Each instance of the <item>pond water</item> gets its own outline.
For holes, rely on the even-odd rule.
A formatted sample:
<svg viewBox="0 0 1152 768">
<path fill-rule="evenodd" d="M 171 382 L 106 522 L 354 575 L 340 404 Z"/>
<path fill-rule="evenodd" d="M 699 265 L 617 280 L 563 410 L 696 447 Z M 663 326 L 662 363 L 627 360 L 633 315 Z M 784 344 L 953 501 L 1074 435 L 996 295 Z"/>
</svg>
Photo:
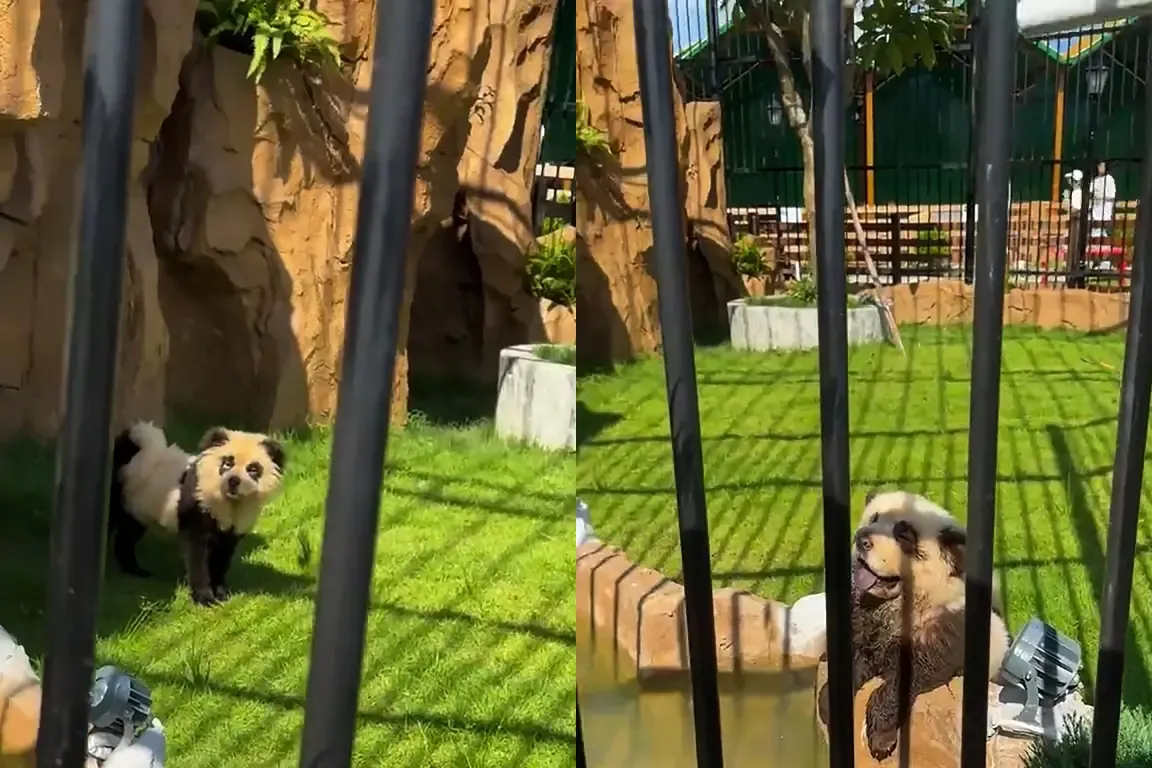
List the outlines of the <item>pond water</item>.
<svg viewBox="0 0 1152 768">
<path fill-rule="evenodd" d="M 641 683 L 632 674 L 628 663 L 602 635 L 593 642 L 585 632 L 578 632 L 577 672 L 583 733 L 589 768 L 695 768 L 691 695 L 688 674 L 667 674 Z M 827 768 L 827 748 L 816 722 L 814 700 L 815 668 L 800 670 L 747 669 L 731 674 L 721 673 L 720 706 L 726 768 L 786 767 L 791 768 Z"/>
</svg>

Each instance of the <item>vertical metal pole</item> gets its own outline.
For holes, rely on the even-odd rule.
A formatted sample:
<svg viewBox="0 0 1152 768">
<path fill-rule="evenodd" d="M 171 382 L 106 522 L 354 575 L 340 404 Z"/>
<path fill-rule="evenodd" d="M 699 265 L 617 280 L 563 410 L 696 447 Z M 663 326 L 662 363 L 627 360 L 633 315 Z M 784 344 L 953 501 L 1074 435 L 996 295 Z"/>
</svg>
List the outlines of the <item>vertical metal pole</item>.
<svg viewBox="0 0 1152 768">
<path fill-rule="evenodd" d="M 1089 94 L 1088 109 L 1089 128 L 1085 143 L 1081 188 L 1081 208 L 1078 214 L 1078 235 L 1076 243 L 1071 243 L 1068 252 L 1068 274 L 1066 285 L 1071 288 L 1083 288 L 1086 284 L 1085 274 L 1087 253 L 1091 223 L 1090 214 L 1092 182 L 1096 175 L 1093 160 L 1094 147 L 1099 111 L 1099 94 Z"/>
<path fill-rule="evenodd" d="M 854 760 L 852 668 L 849 473 L 846 267 L 843 236 L 845 200 L 844 177 L 845 113 L 843 106 L 844 53 L 841 0 L 811 0 L 811 16 L 813 107 L 815 154 L 817 301 L 818 320 L 823 508 L 823 526 L 827 595 L 830 766 L 834 768 L 852 768 Z"/>
<path fill-rule="evenodd" d="M 989 0 L 984 11 L 984 28 L 981 43 L 983 77 L 979 91 L 980 111 L 977 199 L 983 218 L 977 232 L 969 452 L 967 573 L 966 582 L 965 684 L 963 689 L 962 768 L 984 768 L 986 756 L 987 726 L 987 691 L 993 567 L 998 424 L 1002 346 L 1004 290 L 1009 212 L 1008 187 L 1013 122 L 1017 27 L 1017 0 Z"/>
<path fill-rule="evenodd" d="M 406 279 L 406 256 L 435 4 L 410 0 L 380 0 L 377 4 L 371 93 L 355 248 L 348 301 L 342 378 L 339 388 L 325 526 L 306 701 L 300 764 L 302 768 L 345 768 L 351 764 L 386 446 L 400 317 Z"/>
<path fill-rule="evenodd" d="M 983 69 L 979 61 L 981 47 L 979 43 L 982 27 L 980 19 L 980 0 L 967 0 L 969 55 L 971 69 L 968 93 L 969 101 L 969 120 L 965 230 L 964 237 L 963 280 L 970 285 L 974 280 L 975 266 L 976 231 L 976 195 L 978 155 L 979 108 L 980 76 Z"/>
<path fill-rule="evenodd" d="M 37 756 L 40 768 L 72 768 L 85 763 L 88 722 L 88 694 L 92 683 L 98 600 L 103 571 L 111 441 L 111 425 L 117 358 L 134 101 L 139 52 L 142 5 L 140 1 L 94 0 L 89 6 L 86 27 L 86 53 L 83 96 L 81 194 L 77 250 L 74 254 L 63 421 L 60 432 L 53 522 L 49 558 L 46 657 Z"/>
<path fill-rule="evenodd" d="M 704 0 L 706 7 L 706 14 L 707 32 L 711 73 L 709 78 L 710 98 L 717 98 L 721 79 L 718 72 L 719 60 L 717 49 L 720 43 L 720 37 L 718 15 L 718 5 L 721 0 Z"/>
<path fill-rule="evenodd" d="M 1116 763 L 1126 637 L 1128 626 L 1149 416 L 1150 389 L 1152 385 L 1152 277 L 1148 273 L 1152 249 L 1152 165 L 1146 161 L 1142 170 L 1141 193 L 1137 216 L 1131 292 L 1112 484 L 1105 585 L 1101 609 L 1101 633 L 1096 675 L 1096 691 L 1090 768 L 1112 768 Z M 1152 148 L 1152 85 L 1146 86 L 1145 157 Z"/>
<path fill-rule="evenodd" d="M 683 568 L 697 768 L 719 768 L 723 766 L 709 546 L 691 316 L 685 267 L 686 261 L 683 212 L 679 194 L 680 186 L 666 0 L 633 0 L 650 202 L 655 248 L 655 262 L 666 381 Z"/>
</svg>

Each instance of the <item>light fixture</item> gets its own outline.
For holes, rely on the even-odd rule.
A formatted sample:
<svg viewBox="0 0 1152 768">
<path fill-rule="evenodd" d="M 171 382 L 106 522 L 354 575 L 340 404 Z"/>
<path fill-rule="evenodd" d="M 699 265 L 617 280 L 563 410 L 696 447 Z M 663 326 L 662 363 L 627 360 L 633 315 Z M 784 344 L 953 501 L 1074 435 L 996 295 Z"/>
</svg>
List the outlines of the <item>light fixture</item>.
<svg viewBox="0 0 1152 768">
<path fill-rule="evenodd" d="M 768 120 L 771 125 L 778 126 L 783 122 L 783 107 L 777 95 L 773 92 L 768 108 Z"/>
<path fill-rule="evenodd" d="M 1024 689 L 1026 700 L 1021 713 L 1013 718 L 1014 724 L 1039 733 L 1043 733 L 1043 725 L 1040 720 L 1040 708 L 1054 706 L 1075 690 L 1079 683 L 1079 674 L 1082 663 L 1082 649 L 1078 643 L 1034 616 L 1019 634 L 1009 650 L 1001 667 L 1000 676 L 1005 685 Z"/>
<path fill-rule="evenodd" d="M 93 728 L 111 728 L 117 725 L 128 731 L 134 731 L 145 725 L 151 718 L 152 700 L 150 690 L 133 677 L 112 666 L 106 666 L 97 671 L 90 693 L 90 711 L 89 718 Z"/>
<path fill-rule="evenodd" d="M 1086 66 L 1084 74 L 1086 86 L 1089 96 L 1093 97 L 1097 97 L 1103 92 L 1108 78 L 1109 72 L 1109 68 L 1100 62 L 1095 62 Z"/>
</svg>

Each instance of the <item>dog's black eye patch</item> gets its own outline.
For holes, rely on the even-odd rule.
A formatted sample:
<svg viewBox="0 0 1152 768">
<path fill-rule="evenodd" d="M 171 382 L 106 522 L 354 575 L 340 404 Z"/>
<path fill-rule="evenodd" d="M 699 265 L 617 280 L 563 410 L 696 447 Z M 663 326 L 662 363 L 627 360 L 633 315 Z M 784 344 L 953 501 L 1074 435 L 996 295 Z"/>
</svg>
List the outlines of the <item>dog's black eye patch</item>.
<svg viewBox="0 0 1152 768">
<path fill-rule="evenodd" d="M 918 552 L 919 538 L 918 533 L 912 525 L 905 521 L 898 521 L 893 528 L 893 537 L 905 553 L 912 554 Z"/>
<path fill-rule="evenodd" d="M 223 457 L 220 462 L 220 473 L 222 474 L 231 470 L 235 465 L 235 460 L 233 456 L 228 455 Z"/>
<path fill-rule="evenodd" d="M 254 480 L 259 480 L 263 473 L 263 467 L 258 462 L 252 461 L 246 467 L 246 473 Z"/>
</svg>

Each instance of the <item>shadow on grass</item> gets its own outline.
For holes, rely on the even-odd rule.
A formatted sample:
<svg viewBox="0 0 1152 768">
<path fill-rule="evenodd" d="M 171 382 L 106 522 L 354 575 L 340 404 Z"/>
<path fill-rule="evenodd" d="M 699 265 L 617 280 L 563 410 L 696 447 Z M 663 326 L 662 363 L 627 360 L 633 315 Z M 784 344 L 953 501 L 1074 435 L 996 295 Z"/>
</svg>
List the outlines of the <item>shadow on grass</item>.
<svg viewBox="0 0 1152 768">
<path fill-rule="evenodd" d="M 445 730 L 460 730 L 475 734 L 488 735 L 509 734 L 526 738 L 532 741 L 566 743 L 572 742 L 572 735 L 512 716 L 502 715 L 498 718 L 487 721 L 432 713 L 414 712 L 388 713 L 361 708 L 357 713 L 357 720 L 384 725 L 409 727 L 423 725 Z M 201 684 L 204 691 L 226 698 L 243 701 L 253 701 L 269 705 L 285 711 L 301 711 L 304 706 L 304 698 L 267 691 L 261 691 L 207 679 Z M 169 673 L 150 671 L 148 677 L 158 683 L 178 686 L 186 683 L 184 678 Z"/>
<path fill-rule="evenodd" d="M 578 448 L 586 442 L 594 439 L 600 432 L 618 422 L 623 418 L 622 414 L 591 410 L 582 400 L 577 400 L 577 417 L 576 444 Z"/>
<path fill-rule="evenodd" d="M 1089 500 L 1090 495 L 1083 477 L 1077 470 L 1075 461 L 1063 428 L 1049 424 L 1047 431 L 1060 473 L 1065 479 L 1067 508 L 1076 532 L 1082 555 L 1083 566 L 1092 582 L 1093 595 L 1098 606 L 1102 603 L 1105 587 L 1106 559 L 1102 533 L 1099 528 Z M 1146 696 L 1152 690 L 1147 661 L 1142 653 L 1135 634 L 1135 623 L 1130 619 L 1125 640 L 1125 688 L 1131 692 Z M 1093 687 L 1095 670 L 1086 665 L 1082 673 L 1089 687 Z"/>
<path fill-rule="evenodd" d="M 728 325 L 715 323 L 707 324 L 702 324 L 698 327 L 693 329 L 693 338 L 695 346 L 703 348 L 713 348 L 727 346 L 731 340 Z"/>
<path fill-rule="evenodd" d="M 424 415 L 430 424 L 444 426 L 461 425 L 492 419 L 495 413 L 497 395 L 495 386 L 457 378 L 421 376 L 411 378 L 409 388 L 409 410 Z"/>
<path fill-rule="evenodd" d="M 616 364 L 614 363 L 596 360 L 583 360 L 578 357 L 577 366 L 577 374 L 578 378 L 589 376 L 602 376 L 611 375 L 616 372 Z"/>
</svg>

